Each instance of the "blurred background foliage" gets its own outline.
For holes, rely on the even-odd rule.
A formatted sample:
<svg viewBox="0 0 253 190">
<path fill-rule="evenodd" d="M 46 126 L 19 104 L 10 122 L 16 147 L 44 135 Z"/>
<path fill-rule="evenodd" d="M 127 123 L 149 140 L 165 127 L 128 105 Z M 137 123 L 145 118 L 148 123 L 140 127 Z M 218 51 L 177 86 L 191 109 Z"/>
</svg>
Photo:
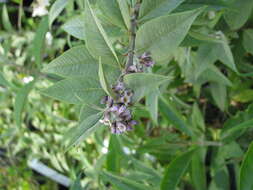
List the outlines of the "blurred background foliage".
<svg viewBox="0 0 253 190">
<path fill-rule="evenodd" d="M 102 127 L 79 145 L 67 151 L 64 148 L 64 140 L 70 129 L 77 125 L 81 106 L 72 105 L 55 100 L 42 95 L 39 91 L 62 79 L 59 75 L 41 73 L 43 67 L 68 49 L 84 43 L 85 38 L 81 15 L 84 10 L 84 0 L 35 1 L 29 0 L 0 0 L 0 156 L 0 189 L 13 190 L 68 189 L 28 168 L 28 160 L 37 159 L 72 180 L 72 189 L 116 189 L 125 190 L 167 189 L 166 183 L 167 177 L 177 185 L 179 178 L 182 177 L 176 189 L 203 190 L 221 190 L 248 189 L 239 183 L 249 183 L 253 170 L 244 171 L 241 167 L 245 156 L 244 168 L 253 164 L 253 158 L 250 150 L 246 153 L 253 136 L 252 123 L 253 109 L 252 105 L 253 95 L 253 4 L 252 0 L 216 0 L 212 1 L 198 0 L 181 0 L 172 12 L 179 12 L 207 5 L 207 9 L 196 19 L 186 37 L 177 49 L 163 62 L 158 62 L 153 69 L 154 73 L 172 76 L 172 82 L 161 87 L 164 99 L 159 102 L 157 120 L 144 100 L 133 108 L 134 117 L 139 123 L 133 132 L 118 136 L 112 135 Z M 126 42 L 125 31 L 109 22 L 110 18 L 104 11 L 99 0 L 92 0 L 91 3 L 118 53 L 122 54 L 126 53 Z M 187 126 L 195 135 L 193 139 L 178 129 Z M 176 176 L 167 176 L 174 172 Z M 191 147 L 198 147 L 193 152 Z M 128 0 L 129 4 L 136 2 Z"/>
</svg>

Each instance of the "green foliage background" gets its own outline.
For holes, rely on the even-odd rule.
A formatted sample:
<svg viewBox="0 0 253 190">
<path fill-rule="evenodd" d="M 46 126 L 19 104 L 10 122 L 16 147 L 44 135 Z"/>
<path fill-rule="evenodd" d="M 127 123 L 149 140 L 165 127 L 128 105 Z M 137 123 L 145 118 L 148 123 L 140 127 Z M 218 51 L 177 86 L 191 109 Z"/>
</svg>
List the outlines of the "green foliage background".
<svg viewBox="0 0 253 190">
<path fill-rule="evenodd" d="M 32 171 L 27 164 L 29 160 L 38 159 L 48 166 L 69 177 L 73 182 L 70 188 L 76 190 L 82 189 L 157 190 L 252 190 L 253 156 L 252 132 L 253 120 L 253 80 L 253 0 L 141 0 L 52 0 L 46 8 L 50 11 L 44 16 L 32 17 L 33 5 L 37 2 L 18 0 L 5 2 L 0 1 L 0 169 L 0 189 L 14 190 L 61 189 L 56 183 Z M 130 44 L 131 20 L 136 4 L 140 6 L 137 21 L 135 48 L 135 55 L 139 56 L 144 52 L 150 52 L 156 64 L 146 72 L 129 74 L 124 77 L 124 81 L 134 92 L 134 105 L 132 109 L 134 117 L 138 124 L 133 131 L 120 135 L 114 135 L 104 126 L 100 122 L 104 108 L 99 104 L 101 97 L 107 94 L 112 95 L 111 87 L 116 81 L 126 62 Z"/>
</svg>

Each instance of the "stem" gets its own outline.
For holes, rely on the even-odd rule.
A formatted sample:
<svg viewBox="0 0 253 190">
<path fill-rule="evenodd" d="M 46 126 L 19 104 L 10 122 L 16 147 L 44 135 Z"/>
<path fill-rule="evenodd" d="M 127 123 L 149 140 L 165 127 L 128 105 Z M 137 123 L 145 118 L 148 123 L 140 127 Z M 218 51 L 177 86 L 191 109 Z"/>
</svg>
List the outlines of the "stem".
<svg viewBox="0 0 253 190">
<path fill-rule="evenodd" d="M 20 31 L 22 27 L 21 23 L 22 25 L 21 21 L 22 19 L 23 5 L 23 0 L 21 0 L 19 6 L 18 19 L 18 28 Z"/>
<path fill-rule="evenodd" d="M 137 2 L 134 7 L 134 9 L 131 17 L 130 34 L 130 44 L 128 54 L 128 61 L 127 59 L 126 70 L 129 66 L 133 65 L 135 46 L 136 33 L 137 27 L 137 22 L 140 6 L 140 2 Z"/>
</svg>

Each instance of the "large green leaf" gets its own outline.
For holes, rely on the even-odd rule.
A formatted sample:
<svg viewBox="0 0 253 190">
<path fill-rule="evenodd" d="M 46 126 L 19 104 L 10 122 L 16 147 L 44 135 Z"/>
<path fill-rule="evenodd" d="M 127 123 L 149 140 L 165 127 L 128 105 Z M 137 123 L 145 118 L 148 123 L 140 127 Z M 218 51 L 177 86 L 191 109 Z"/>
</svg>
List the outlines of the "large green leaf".
<svg viewBox="0 0 253 190">
<path fill-rule="evenodd" d="M 123 190 L 150 190 L 153 189 L 145 185 L 138 183 L 133 180 L 128 179 L 124 177 L 118 176 L 105 171 L 103 172 L 102 172 L 101 176 L 104 180 L 108 181 L 118 188 L 118 189 Z"/>
<path fill-rule="evenodd" d="M 112 64 L 116 65 L 120 63 L 117 56 L 107 35 L 102 26 L 100 22 L 93 11 L 90 6 L 89 0 L 86 0 L 85 12 L 85 16 L 84 20 L 85 22 L 85 26 L 86 46 L 87 48 L 94 58 L 98 59 L 100 56 L 104 63 L 108 64 Z"/>
<path fill-rule="evenodd" d="M 251 53 L 253 56 L 253 29 L 246 29 L 248 30 L 244 30 L 243 33 L 243 46 L 247 52 Z"/>
<path fill-rule="evenodd" d="M 74 145 L 76 145 L 82 141 L 90 135 L 101 127 L 101 123 L 98 121 L 101 119 L 102 115 L 101 111 L 100 113 L 95 114 L 90 116 L 84 120 L 78 125 L 80 126 L 75 127 L 68 131 L 65 135 L 67 143 L 66 149 L 68 149 Z"/>
<path fill-rule="evenodd" d="M 185 0 L 144 0 L 141 5 L 140 10 L 139 17 L 141 22 L 167 14 L 168 14 L 171 12 Z"/>
<path fill-rule="evenodd" d="M 168 82 L 171 78 L 161 75 L 154 74 L 148 73 L 135 73 L 126 75 L 125 74 L 124 81 L 134 92 L 133 100 L 134 102 L 139 100 L 144 96 L 152 91 L 152 90 L 160 85 L 165 82 Z"/>
<path fill-rule="evenodd" d="M 69 34 L 79 39 L 84 40 L 85 38 L 85 33 L 84 29 L 85 31 L 84 24 L 84 16 L 82 15 L 77 15 L 79 16 L 75 16 L 68 20 L 66 22 L 62 27 L 63 29 L 64 30 Z"/>
<path fill-rule="evenodd" d="M 253 143 L 251 143 L 246 154 L 245 155 L 243 162 L 241 166 L 240 173 L 240 180 L 239 184 L 240 190 L 252 190 L 253 186 L 252 174 L 253 172 Z"/>
<path fill-rule="evenodd" d="M 50 9 L 49 14 L 49 25 L 51 26 L 53 22 L 59 15 L 63 10 L 67 4 L 69 0 L 56 0 Z"/>
<path fill-rule="evenodd" d="M 99 112 L 101 112 L 97 109 L 93 108 L 88 105 L 84 105 L 86 104 L 82 105 L 79 116 L 79 121 L 80 123 L 87 118 L 92 115 L 94 115 L 98 113 Z"/>
<path fill-rule="evenodd" d="M 161 190 L 175 190 L 178 183 L 179 183 L 180 179 L 184 174 L 185 173 L 192 158 L 192 156 L 194 152 L 194 150 L 189 150 L 191 151 L 186 152 L 181 155 L 177 156 L 168 166 L 165 171 L 165 173 L 161 183 Z"/>
<path fill-rule="evenodd" d="M 117 0 L 118 4 L 120 10 L 125 24 L 127 29 L 130 29 L 130 20 L 131 20 L 130 16 L 130 12 L 129 7 L 127 1 L 123 0 Z"/>
<path fill-rule="evenodd" d="M 193 136 L 193 133 L 190 127 L 191 127 L 190 125 L 186 123 L 186 122 L 183 118 L 183 117 L 172 105 L 169 101 L 170 100 L 165 100 L 165 98 L 161 97 L 159 103 L 159 109 L 166 119 L 170 121 L 173 125 L 181 131 L 185 133 L 190 136 Z"/>
<path fill-rule="evenodd" d="M 90 55 L 88 51 L 84 45 L 80 45 L 82 46 L 78 46 L 74 47 L 67 51 L 44 67 L 43 72 L 55 74 L 64 77 L 76 77 L 80 76 L 94 77 L 98 76 L 98 61 L 97 61 Z M 106 73 L 111 73 L 109 74 L 108 75 L 108 81 L 111 83 L 115 82 L 117 78 L 119 75 L 119 69 L 113 66 L 108 65 L 104 65 L 104 69 Z"/>
<path fill-rule="evenodd" d="M 245 0 L 241 1 L 239 0 L 235 0 L 230 8 L 229 11 L 226 12 L 224 16 L 226 21 L 232 30 L 235 30 L 240 28 L 246 23 L 249 18 L 250 17 L 253 6 L 253 1 L 251 0 Z"/>
<path fill-rule="evenodd" d="M 62 80 L 56 83 L 52 86 L 42 91 L 42 94 L 71 104 L 97 104 L 101 99 L 104 94 L 104 92 L 100 85 L 98 79 L 90 77 L 76 77 L 74 78 L 70 78 Z"/>
<path fill-rule="evenodd" d="M 27 98 L 31 90 L 32 90 L 35 83 L 35 80 L 31 82 L 22 87 L 17 93 L 15 100 L 14 107 L 14 118 L 17 125 L 19 127 L 21 126 L 22 118 L 22 113 L 24 108 L 26 104 Z"/>
<path fill-rule="evenodd" d="M 170 15 L 164 16 L 159 17 L 147 22 L 139 28 L 137 32 L 136 41 L 136 45 L 138 53 L 142 53 L 146 51 L 150 51 L 153 57 L 157 61 L 165 61 L 169 56 L 179 45 L 182 42 L 195 18 L 203 11 L 203 8 L 198 9 Z"/>
</svg>

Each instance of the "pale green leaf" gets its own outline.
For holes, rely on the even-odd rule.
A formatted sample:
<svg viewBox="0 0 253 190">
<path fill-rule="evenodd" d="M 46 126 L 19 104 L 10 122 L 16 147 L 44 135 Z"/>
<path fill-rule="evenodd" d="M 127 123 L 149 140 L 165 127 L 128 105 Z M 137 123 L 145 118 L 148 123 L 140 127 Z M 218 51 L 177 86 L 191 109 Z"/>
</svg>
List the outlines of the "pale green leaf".
<svg viewBox="0 0 253 190">
<path fill-rule="evenodd" d="M 77 77 L 81 76 L 94 77 L 98 76 L 98 61 L 97 61 L 90 55 L 88 51 L 84 45 L 80 45 L 82 46 L 78 46 L 74 47 L 67 51 L 44 67 L 43 72 L 55 74 L 64 77 Z M 107 78 L 110 83 L 114 82 L 117 78 L 119 75 L 119 69 L 113 66 L 108 65 L 104 65 L 104 69 L 106 73 L 109 73 Z"/>
<path fill-rule="evenodd" d="M 66 22 L 62 27 L 64 31 L 65 31 L 69 34 L 79 39 L 83 40 L 85 39 L 85 35 L 84 20 L 84 16 L 82 15 L 77 15 L 79 16 L 75 16 L 68 20 Z"/>
<path fill-rule="evenodd" d="M 251 0 L 245 0 L 241 1 L 239 0 L 235 0 L 232 5 L 225 14 L 224 16 L 226 21 L 232 30 L 235 30 L 240 28 L 246 23 L 249 18 L 250 17 L 253 6 L 253 1 Z"/>
<path fill-rule="evenodd" d="M 101 99 L 104 94 L 104 92 L 100 85 L 98 79 L 90 77 L 77 77 L 73 78 L 70 78 L 62 80 L 56 83 L 52 86 L 40 92 L 45 95 L 53 98 L 59 100 L 72 104 L 97 104 Z"/>
<path fill-rule="evenodd" d="M 126 0 L 117 0 L 119 8 L 121 12 L 121 14 L 122 16 L 127 29 L 130 29 L 130 19 L 131 21 L 129 7 Z"/>
<path fill-rule="evenodd" d="M 42 56 L 44 51 L 45 37 L 48 30 L 48 18 L 46 15 L 41 21 L 39 25 L 32 43 L 33 50 L 32 48 L 33 56 L 35 57 L 35 61 L 36 65 L 40 67 L 41 65 L 42 60 Z"/>
<path fill-rule="evenodd" d="M 120 63 L 117 56 L 108 37 L 101 24 L 97 17 L 96 18 L 95 12 L 91 9 L 90 5 L 89 0 L 86 0 L 85 13 L 85 20 L 84 18 L 85 23 L 85 27 L 86 45 L 87 48 L 94 58 L 98 59 L 100 56 L 104 63 L 108 64 L 112 64 L 116 65 Z"/>
<path fill-rule="evenodd" d="M 124 177 L 118 176 L 105 171 L 103 172 L 102 172 L 101 176 L 104 180 L 108 181 L 118 188 L 118 189 L 123 190 L 151 190 L 152 188 L 142 184 L 138 183 L 133 180 L 128 179 Z"/>
<path fill-rule="evenodd" d="M 158 104 L 159 90 L 160 89 L 156 88 L 154 90 L 147 95 L 146 96 L 146 107 L 147 107 L 152 119 L 156 125 L 158 122 Z"/>
<path fill-rule="evenodd" d="M 101 123 L 99 122 L 100 118 L 101 120 L 102 114 L 101 112 L 94 115 L 92 115 L 87 118 L 81 122 L 78 126 L 73 128 L 65 134 L 66 139 L 64 140 L 68 142 L 67 143 L 66 149 L 68 150 L 71 147 L 78 144 L 82 141 L 84 140 L 101 127 Z"/>
<path fill-rule="evenodd" d="M 181 155 L 177 156 L 168 166 L 165 171 L 165 173 L 161 183 L 161 190 L 175 190 L 177 186 L 180 181 L 180 179 L 184 174 L 185 173 L 192 158 L 192 156 L 194 152 L 194 150 L 189 150 L 191 151 L 186 152 Z"/>
<path fill-rule="evenodd" d="M 185 0 L 144 0 L 141 4 L 139 16 L 141 22 L 155 18 L 163 15 L 168 14 L 171 12 Z"/>
<path fill-rule="evenodd" d="M 2 72 L 0 70 L 0 85 L 1 85 L 5 87 L 13 87 L 13 85 L 8 81 L 6 79 Z"/>
<path fill-rule="evenodd" d="M 8 11 L 5 3 L 2 8 L 2 22 L 4 29 L 10 32 L 13 31 L 13 28 L 9 18 Z"/>
<path fill-rule="evenodd" d="M 241 166 L 240 173 L 239 184 L 240 190 L 252 190 L 253 186 L 252 174 L 253 172 L 253 143 L 251 143 L 246 154 L 245 155 L 244 159 Z"/>
<path fill-rule="evenodd" d="M 246 29 L 248 30 L 244 30 L 243 33 L 243 46 L 247 52 L 251 53 L 253 56 L 253 29 Z"/>
<path fill-rule="evenodd" d="M 17 93 L 15 100 L 14 107 L 14 118 L 16 123 L 18 127 L 20 127 L 22 122 L 22 113 L 24 108 L 26 104 L 27 98 L 31 90 L 32 90 L 35 83 L 35 80 L 31 82 L 22 87 Z"/>
<path fill-rule="evenodd" d="M 121 157 L 121 150 L 122 150 L 119 139 L 118 139 L 119 137 L 115 135 L 111 135 L 110 138 L 110 140 L 108 150 L 106 161 L 106 169 L 109 171 L 115 172 L 119 172 L 121 167 L 120 165 Z"/>
<path fill-rule="evenodd" d="M 50 9 L 49 14 L 49 26 L 51 26 L 54 21 L 59 15 L 63 10 L 69 1 L 70 0 L 56 0 Z"/>
<path fill-rule="evenodd" d="M 146 51 L 150 51 L 154 59 L 159 62 L 165 61 L 169 56 L 179 45 L 183 40 L 189 30 L 191 25 L 196 18 L 203 10 L 203 8 L 198 9 L 170 15 L 162 16 L 151 20 L 142 25 L 137 32 L 136 41 L 136 47 L 139 54 Z"/>
<path fill-rule="evenodd" d="M 107 76 L 106 78 L 103 68 L 103 66 L 100 58 L 99 60 L 99 68 L 98 72 L 99 78 L 100 83 L 104 91 L 111 97 L 115 97 L 115 94 L 110 86 L 110 85 L 107 80 Z"/>
<path fill-rule="evenodd" d="M 165 82 L 169 82 L 170 78 L 166 76 L 148 73 L 132 73 L 134 74 L 129 74 L 125 75 L 124 80 L 124 81 L 129 87 L 131 89 L 134 91 L 133 101 L 135 102 L 138 101 L 144 96 L 152 91 L 152 89 L 153 89 L 160 86 L 161 84 Z"/>
<path fill-rule="evenodd" d="M 79 121 L 80 123 L 84 120 L 90 116 L 99 113 L 97 112 L 101 112 L 100 111 L 96 109 L 91 107 L 88 105 L 82 105 L 81 110 L 79 116 Z"/>
</svg>

